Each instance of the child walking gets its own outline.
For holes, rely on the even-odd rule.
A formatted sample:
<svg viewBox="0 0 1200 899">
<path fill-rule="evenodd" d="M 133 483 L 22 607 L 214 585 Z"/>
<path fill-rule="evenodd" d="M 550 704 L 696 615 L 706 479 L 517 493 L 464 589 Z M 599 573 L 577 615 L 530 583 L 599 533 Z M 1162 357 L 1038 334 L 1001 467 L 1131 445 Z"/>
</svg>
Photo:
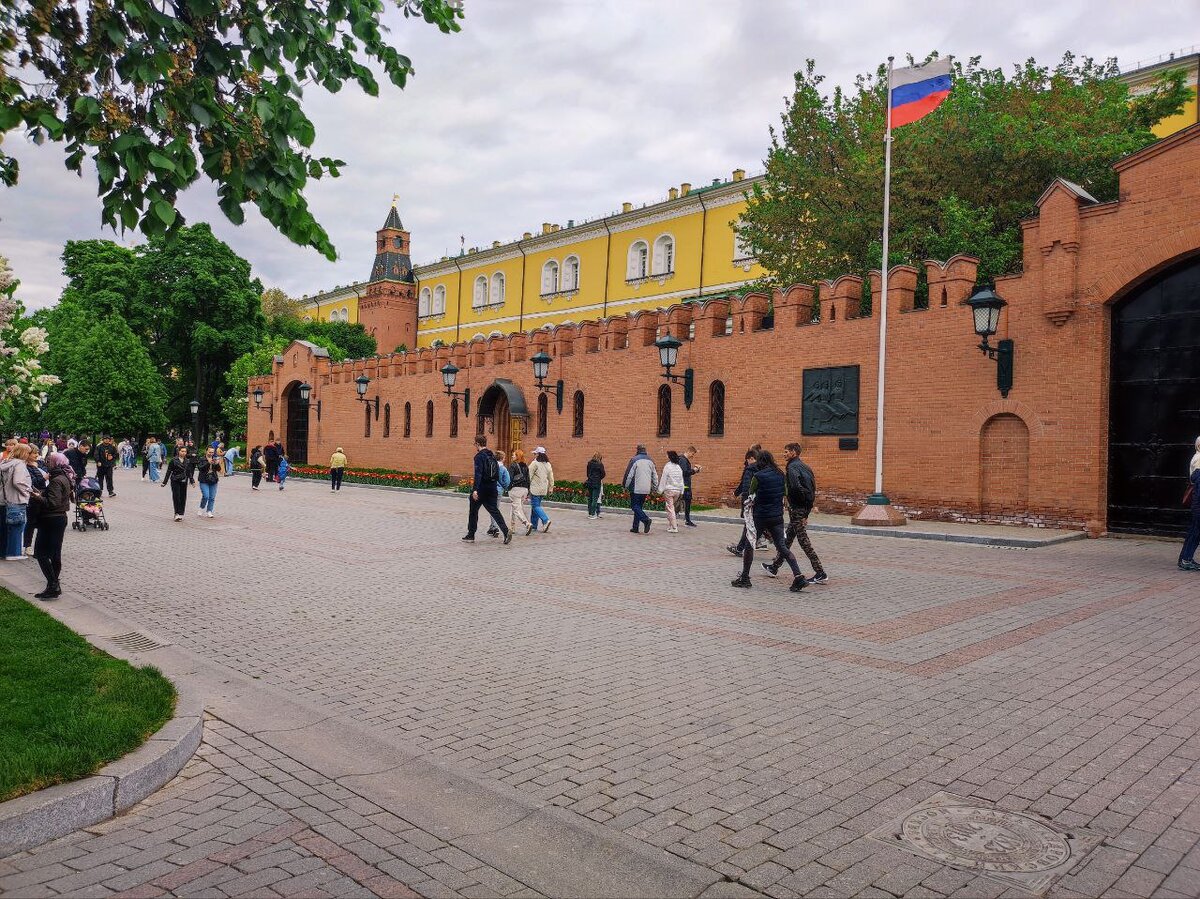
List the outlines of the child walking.
<svg viewBox="0 0 1200 899">
<path fill-rule="evenodd" d="M 287 459 L 285 452 L 281 452 L 279 457 L 278 464 L 277 478 L 280 492 L 284 489 L 284 483 L 290 470 L 290 464 Z"/>
</svg>

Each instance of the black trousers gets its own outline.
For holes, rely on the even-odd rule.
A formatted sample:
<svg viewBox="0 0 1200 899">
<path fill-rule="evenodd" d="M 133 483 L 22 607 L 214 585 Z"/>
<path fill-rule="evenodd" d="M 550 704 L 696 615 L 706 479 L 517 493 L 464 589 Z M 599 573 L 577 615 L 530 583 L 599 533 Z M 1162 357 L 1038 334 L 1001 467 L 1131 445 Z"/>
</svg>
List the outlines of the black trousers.
<svg viewBox="0 0 1200 899">
<path fill-rule="evenodd" d="M 41 517 L 40 512 L 43 504 L 31 500 L 27 507 L 26 518 L 26 523 L 23 540 L 24 549 L 31 548 L 34 539 L 37 527 Z"/>
<path fill-rule="evenodd" d="M 185 514 L 187 495 L 188 482 L 184 481 L 176 481 L 172 480 L 170 483 L 174 510 L 174 514 L 181 515 Z"/>
<path fill-rule="evenodd" d="M 479 492 L 479 500 L 472 497 L 470 501 L 467 536 L 474 537 L 478 528 L 479 512 L 481 507 L 486 509 L 497 527 L 503 534 L 508 535 L 508 527 L 498 508 L 498 496 L 495 490 Z"/>
<path fill-rule="evenodd" d="M 255 488 L 259 487 L 262 479 L 263 473 L 262 469 L 253 469 L 251 473 L 252 477 L 252 487 Z"/>
<path fill-rule="evenodd" d="M 149 469 L 149 453 L 144 451 L 142 462 L 142 474 L 143 478 L 147 477 Z"/>
<path fill-rule="evenodd" d="M 344 469 L 342 468 L 330 468 L 331 485 L 331 489 L 339 491 L 342 484 Z"/>
<path fill-rule="evenodd" d="M 275 480 L 279 465 L 277 457 L 276 459 L 268 459 L 266 462 L 266 478 L 269 483 Z"/>
<path fill-rule="evenodd" d="M 777 558 L 787 562 L 794 576 L 799 576 L 801 572 L 796 559 L 786 542 L 786 527 L 782 518 L 763 520 L 754 519 L 755 528 L 758 533 L 769 535 L 777 551 Z M 748 578 L 754 559 L 754 543 L 748 540 L 744 531 L 742 540 L 743 548 L 743 576 Z"/>
<path fill-rule="evenodd" d="M 107 467 L 97 466 L 97 478 L 102 490 L 106 489 L 109 494 L 114 494 L 113 479 L 113 467 Z"/>
<path fill-rule="evenodd" d="M 68 520 L 66 515 L 40 516 L 34 548 L 34 555 L 49 586 L 57 585 L 62 565 L 61 552 Z"/>
<path fill-rule="evenodd" d="M 683 502 L 685 522 L 691 522 L 692 490 L 690 486 L 686 486 L 682 496 Z"/>
</svg>

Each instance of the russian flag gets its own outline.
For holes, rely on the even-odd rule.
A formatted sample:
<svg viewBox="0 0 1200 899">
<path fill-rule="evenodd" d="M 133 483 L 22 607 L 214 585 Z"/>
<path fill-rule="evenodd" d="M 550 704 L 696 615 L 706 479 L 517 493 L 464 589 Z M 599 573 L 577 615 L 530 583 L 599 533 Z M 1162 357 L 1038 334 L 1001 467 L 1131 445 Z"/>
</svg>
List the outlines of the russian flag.
<svg viewBox="0 0 1200 899">
<path fill-rule="evenodd" d="M 924 65 L 894 70 L 891 75 L 890 94 L 890 111 L 891 127 L 895 128 L 915 122 L 936 109 L 949 95 L 951 88 L 951 60 L 947 58 L 932 61 Z"/>
</svg>

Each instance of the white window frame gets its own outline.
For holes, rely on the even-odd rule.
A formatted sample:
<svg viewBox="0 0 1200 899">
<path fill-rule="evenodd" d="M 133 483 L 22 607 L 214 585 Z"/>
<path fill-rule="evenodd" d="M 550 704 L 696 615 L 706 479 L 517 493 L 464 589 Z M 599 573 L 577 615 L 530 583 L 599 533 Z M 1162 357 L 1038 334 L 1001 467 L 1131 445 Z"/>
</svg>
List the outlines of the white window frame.
<svg viewBox="0 0 1200 899">
<path fill-rule="evenodd" d="M 553 295 L 559 291 L 560 266 L 556 259 L 550 259 L 543 264 L 541 274 L 541 295 L 546 296 Z"/>
<path fill-rule="evenodd" d="M 636 280 L 647 277 L 650 271 L 650 265 L 649 244 L 644 240 L 639 239 L 633 242 L 630 246 L 627 257 L 627 280 Z"/>
<path fill-rule="evenodd" d="M 430 314 L 432 293 L 428 287 L 423 287 L 420 291 L 418 305 L 418 317 L 425 317 Z"/>
<path fill-rule="evenodd" d="M 733 234 L 733 262 L 742 262 L 756 258 L 752 244 L 744 240 L 738 230 L 743 222 L 739 219 L 736 224 Z"/>
<path fill-rule="evenodd" d="M 435 288 L 433 292 L 432 315 L 444 315 L 446 304 L 446 286 L 438 284 Z"/>
<path fill-rule="evenodd" d="M 341 322 L 348 322 L 348 307 L 343 307 L 341 311 Z"/>
<path fill-rule="evenodd" d="M 501 272 L 495 272 L 491 278 L 491 287 L 490 304 L 496 306 L 503 306 L 505 299 L 505 292 L 506 282 L 505 275 Z"/>
<path fill-rule="evenodd" d="M 562 271 L 562 282 L 561 286 L 563 291 L 574 290 L 578 290 L 580 286 L 580 275 L 581 267 L 579 257 L 575 255 L 571 255 L 564 259 Z"/>
<path fill-rule="evenodd" d="M 653 247 L 652 266 L 651 274 L 657 276 L 673 274 L 675 257 L 676 245 L 673 235 L 669 234 L 661 234 L 655 239 Z"/>
<path fill-rule="evenodd" d="M 472 308 L 477 310 L 488 306 L 488 278 L 481 274 L 474 278 L 472 302 Z"/>
</svg>

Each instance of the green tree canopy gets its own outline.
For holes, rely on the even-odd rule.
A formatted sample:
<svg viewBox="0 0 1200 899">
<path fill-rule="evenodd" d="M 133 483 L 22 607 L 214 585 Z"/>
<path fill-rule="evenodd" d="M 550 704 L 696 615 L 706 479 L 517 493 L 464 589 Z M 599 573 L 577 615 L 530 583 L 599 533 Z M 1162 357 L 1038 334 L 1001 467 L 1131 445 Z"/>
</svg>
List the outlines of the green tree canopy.
<svg viewBox="0 0 1200 899">
<path fill-rule="evenodd" d="M 278 316 L 298 317 L 303 307 L 303 301 L 291 297 L 280 288 L 274 287 L 265 290 L 262 295 L 261 300 L 263 314 L 268 320 Z"/>
<path fill-rule="evenodd" d="M 351 82 L 372 97 L 379 91 L 371 63 L 401 89 L 414 68 L 391 44 L 381 20 L 385 7 L 381 0 L 331 0 L 322 4 L 298 0 L 194 0 L 58 3 L 18 0 L 0 4 L 0 133 L 23 127 L 39 143 L 47 139 L 64 144 L 67 169 L 82 173 L 85 158 L 97 165 L 103 223 L 159 237 L 183 223 L 175 208 L 178 193 L 203 175 L 215 183 L 222 212 L 235 224 L 244 221 L 244 204 L 253 203 L 267 220 L 290 239 L 335 259 L 335 247 L 309 210 L 303 192 L 308 180 L 337 175 L 344 162 L 310 153 L 316 132 L 302 105 L 302 87 L 317 85 L 332 93 Z M 460 30 L 462 0 L 404 0 L 400 5 L 406 17 L 419 17 L 446 33 Z M 17 161 L 0 150 L 0 184 L 17 183 Z"/>
<path fill-rule="evenodd" d="M 1100 63 L 1067 55 L 1053 69 L 1028 60 L 1010 73 L 981 66 L 978 58 L 954 63 L 954 86 L 948 99 L 925 120 L 893 131 L 890 265 L 968 252 L 982 257 L 980 276 L 984 279 L 1014 270 L 1020 263 L 1019 220 L 1031 212 L 1037 197 L 1056 176 L 1075 181 L 1101 199 L 1115 198 L 1117 182 L 1112 163 L 1155 140 L 1149 126 L 1179 109 L 1189 94 L 1182 72 L 1169 72 L 1148 95 L 1131 97 L 1114 60 Z M 795 77 L 795 93 L 786 103 L 780 130 L 773 130 L 764 180 L 756 184 L 739 231 L 779 284 L 813 281 L 880 268 L 887 67 L 857 78 L 853 91 L 822 94 L 823 79 L 812 60 Z"/>
</svg>

